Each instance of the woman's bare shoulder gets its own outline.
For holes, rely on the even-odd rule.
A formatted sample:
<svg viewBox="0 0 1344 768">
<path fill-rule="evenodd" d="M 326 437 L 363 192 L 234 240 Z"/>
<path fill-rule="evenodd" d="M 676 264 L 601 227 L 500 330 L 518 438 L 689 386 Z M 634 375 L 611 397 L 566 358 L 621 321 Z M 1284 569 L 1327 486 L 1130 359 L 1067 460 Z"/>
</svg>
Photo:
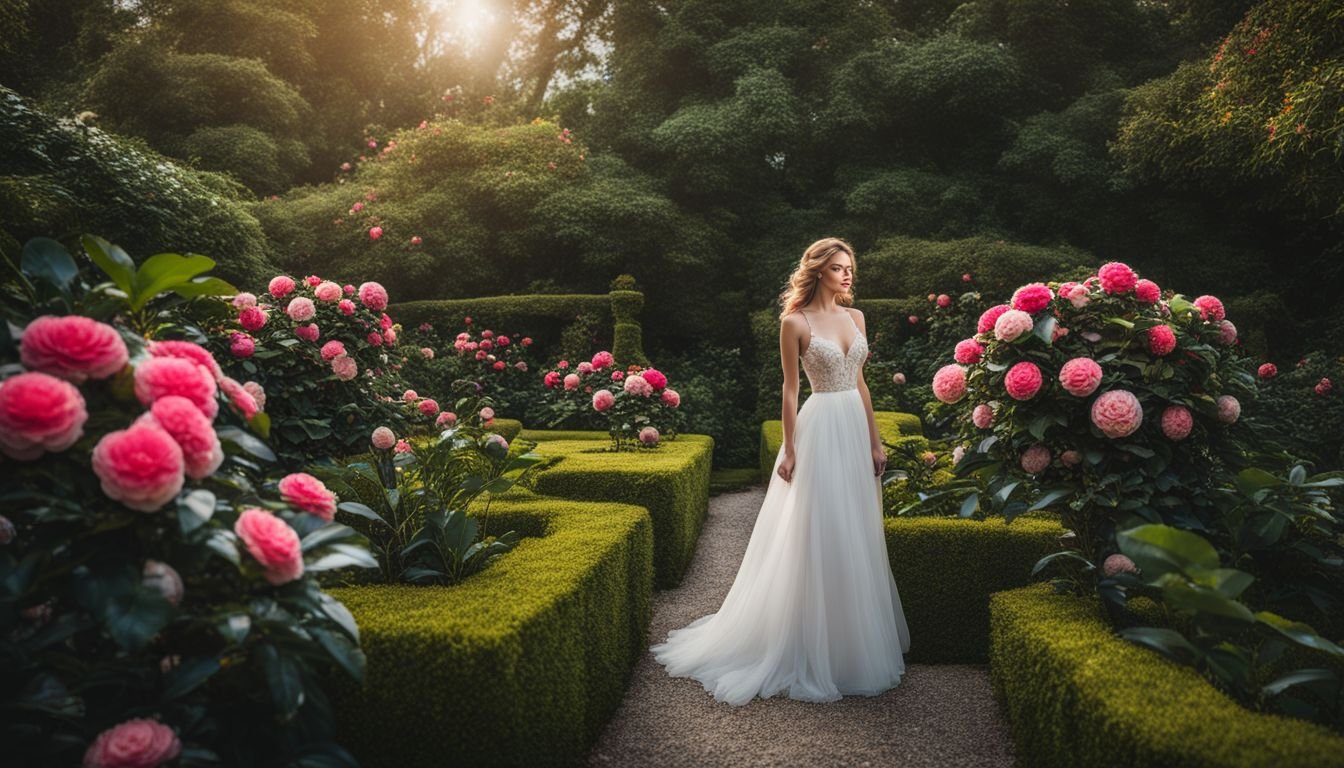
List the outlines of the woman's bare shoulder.
<svg viewBox="0 0 1344 768">
<path fill-rule="evenodd" d="M 807 327 L 807 320 L 800 312 L 794 311 L 784 316 L 781 321 L 781 330 L 798 330 Z"/>
</svg>

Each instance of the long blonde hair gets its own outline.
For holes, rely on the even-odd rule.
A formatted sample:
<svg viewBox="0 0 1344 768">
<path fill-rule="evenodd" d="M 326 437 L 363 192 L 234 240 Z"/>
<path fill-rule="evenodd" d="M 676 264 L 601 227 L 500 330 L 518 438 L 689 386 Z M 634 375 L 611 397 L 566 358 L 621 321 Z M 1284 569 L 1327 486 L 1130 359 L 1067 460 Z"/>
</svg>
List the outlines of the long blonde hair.
<svg viewBox="0 0 1344 768">
<path fill-rule="evenodd" d="M 848 242 L 840 238 L 828 237 L 819 240 L 810 245 L 803 254 L 797 267 L 789 278 L 788 285 L 780 295 L 779 299 L 782 309 L 780 315 L 781 320 L 788 315 L 806 305 L 814 298 L 819 284 L 821 271 L 832 257 L 840 251 L 849 255 L 853 264 L 855 256 L 853 248 Z M 854 302 L 852 293 L 836 295 L 836 303 L 848 306 Z"/>
</svg>

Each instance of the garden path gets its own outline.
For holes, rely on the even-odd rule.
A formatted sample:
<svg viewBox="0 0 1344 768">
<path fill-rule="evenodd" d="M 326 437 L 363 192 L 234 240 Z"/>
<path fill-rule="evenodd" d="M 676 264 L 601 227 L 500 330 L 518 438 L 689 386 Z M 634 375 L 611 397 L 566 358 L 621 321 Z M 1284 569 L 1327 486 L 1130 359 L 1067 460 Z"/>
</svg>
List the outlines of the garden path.
<svg viewBox="0 0 1344 768">
<path fill-rule="evenodd" d="M 624 702 L 589 755 L 590 766 L 781 766 L 804 765 L 891 766 L 906 768 L 958 766 L 1012 766 L 1012 748 L 1003 716 L 992 696 L 987 666 L 910 664 L 899 686 L 875 697 L 849 696 L 837 702 L 815 704 L 782 698 L 756 699 L 741 708 L 716 702 L 697 680 L 669 677 L 647 649 L 634 670 Z M 680 587 L 655 593 L 649 645 L 663 640 L 668 632 L 718 608 L 734 579 L 764 495 L 763 486 L 710 498 L 709 514 L 689 570 Z"/>
</svg>

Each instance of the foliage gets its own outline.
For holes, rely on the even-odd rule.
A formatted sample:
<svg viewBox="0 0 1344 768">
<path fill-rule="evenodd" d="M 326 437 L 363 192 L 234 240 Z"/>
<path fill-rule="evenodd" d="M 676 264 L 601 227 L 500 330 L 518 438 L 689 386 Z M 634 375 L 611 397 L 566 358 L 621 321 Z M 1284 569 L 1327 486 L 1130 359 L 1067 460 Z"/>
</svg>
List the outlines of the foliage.
<svg viewBox="0 0 1344 768">
<path fill-rule="evenodd" d="M 741 384 L 750 380 L 749 366 L 740 347 L 730 349 L 713 345 L 700 345 L 682 354 L 662 356 L 660 365 L 670 380 L 678 381 L 677 390 L 684 403 L 679 409 L 683 420 L 680 431 L 711 436 L 714 440 L 714 467 L 755 467 L 758 453 L 757 426 L 749 407 L 751 390 Z"/>
<path fill-rule="evenodd" d="M 211 371 L 209 352 L 189 342 L 165 343 L 164 338 L 204 336 L 191 319 L 204 296 L 230 288 L 219 279 L 197 277 L 214 265 L 206 258 L 159 254 L 137 266 L 119 247 L 86 235 L 83 254 L 75 256 L 52 240 L 34 239 L 25 244 L 20 267 L 5 286 L 7 322 L 25 331 L 17 346 L 6 332 L 0 352 L 6 377 L 0 388 L 6 401 L 21 376 L 40 377 L 54 390 L 57 376 L 70 377 L 80 416 L 72 442 L 32 454 L 13 450 L 29 427 L 6 424 L 3 535 L 0 547 L 0 655 L 5 659 L 0 701 L 7 757 L 24 765 L 76 764 L 94 737 L 138 717 L 158 719 L 181 746 L 182 765 L 242 764 L 309 759 L 351 766 L 354 759 L 334 741 L 331 709 L 320 683 L 336 668 L 358 679 L 365 669 L 358 631 L 348 610 L 321 590 L 312 574 L 340 567 L 375 565 L 356 533 L 299 500 L 278 493 L 270 478 L 272 451 L 244 427 L 249 412 L 235 382 Z M 172 398 L 139 387 L 146 363 L 171 353 L 210 388 L 208 402 L 174 398 L 194 413 L 215 453 L 205 459 L 193 438 L 182 437 L 159 408 Z M 97 345 L 45 347 L 51 323 L 81 317 L 96 325 Z M 135 476 L 137 456 L 118 454 L 114 444 L 132 434 L 172 448 L 169 458 Z M 77 355 L 94 350 L 121 370 L 83 369 Z M 265 546 L 255 547 L 245 519 L 271 521 Z M 125 326 L 127 319 L 148 323 L 144 329 Z M 57 418 L 52 412 L 25 418 Z"/>
<path fill-rule="evenodd" d="M 544 374 L 541 394 L 551 416 L 547 427 L 576 428 L 603 428 L 612 438 L 612 450 L 656 448 L 663 437 L 674 438 L 679 431 L 683 431 L 685 419 L 680 410 L 681 394 L 670 387 L 667 375 L 655 368 L 630 365 L 624 370 L 615 367 L 612 354 L 604 350 L 595 354 L 591 361 L 582 361 L 571 367 L 569 360 L 560 360 Z"/>
<path fill-rule="evenodd" d="M 402 337 L 403 357 L 399 374 L 411 387 L 434 391 L 445 390 L 450 383 L 463 378 L 474 382 L 480 395 L 489 398 L 495 411 L 531 423 L 534 412 L 536 374 L 531 371 L 533 338 L 521 333 L 498 333 L 488 326 L 478 328 L 472 316 L 464 316 L 464 328 L 449 341 L 439 334 L 439 326 L 427 322 L 407 331 Z"/>
<path fill-rule="evenodd" d="M 1319 352 L 1310 352 L 1292 365 L 1285 363 L 1282 369 L 1274 366 L 1274 374 L 1260 377 L 1258 402 L 1267 419 L 1280 425 L 1282 435 L 1297 455 L 1310 458 L 1318 469 L 1344 469 L 1344 402 L 1336 388 L 1336 382 L 1344 383 L 1344 360 Z"/>
</svg>

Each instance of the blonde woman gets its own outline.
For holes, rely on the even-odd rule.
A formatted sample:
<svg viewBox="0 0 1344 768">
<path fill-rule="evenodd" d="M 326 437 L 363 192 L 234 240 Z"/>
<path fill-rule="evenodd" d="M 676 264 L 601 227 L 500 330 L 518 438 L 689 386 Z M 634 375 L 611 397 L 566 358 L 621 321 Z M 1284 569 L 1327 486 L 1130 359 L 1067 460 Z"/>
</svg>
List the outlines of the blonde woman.
<svg viewBox="0 0 1344 768">
<path fill-rule="evenodd" d="M 875 695 L 898 684 L 905 670 L 903 655 L 909 648 L 909 632 L 888 559 L 882 519 L 880 477 L 887 464 L 862 371 L 868 352 L 863 313 L 851 308 L 855 252 L 843 239 L 825 238 L 808 246 L 781 297 L 780 349 L 784 376 L 782 399 L 783 442 L 740 569 L 720 609 L 670 633 L 666 641 L 650 648 L 671 676 L 696 678 L 717 700 L 737 705 L 785 691 L 789 698 L 820 702 L 836 700 L 847 694 Z M 801 409 L 797 409 L 800 360 L 813 391 Z"/>
</svg>

